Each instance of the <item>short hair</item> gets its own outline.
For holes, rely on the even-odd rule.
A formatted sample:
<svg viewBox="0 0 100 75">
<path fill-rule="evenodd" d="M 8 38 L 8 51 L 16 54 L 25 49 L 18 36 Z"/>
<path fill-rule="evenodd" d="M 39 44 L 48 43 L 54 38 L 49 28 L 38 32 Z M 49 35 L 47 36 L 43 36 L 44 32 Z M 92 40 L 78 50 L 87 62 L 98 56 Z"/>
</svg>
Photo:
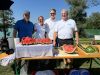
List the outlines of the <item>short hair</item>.
<svg viewBox="0 0 100 75">
<path fill-rule="evenodd" d="M 29 14 L 30 16 L 30 11 L 26 10 L 25 9 L 24 14 Z"/>
<path fill-rule="evenodd" d="M 38 21 L 40 17 L 42 17 L 44 20 L 44 17 L 42 16 L 39 16 L 38 19 Z"/>
<path fill-rule="evenodd" d="M 62 8 L 61 13 L 66 12 L 68 15 L 68 11 L 65 9 L 63 9 Z"/>
<path fill-rule="evenodd" d="M 50 12 L 53 11 L 56 13 L 56 8 L 55 10 L 54 8 L 50 10 Z"/>
</svg>

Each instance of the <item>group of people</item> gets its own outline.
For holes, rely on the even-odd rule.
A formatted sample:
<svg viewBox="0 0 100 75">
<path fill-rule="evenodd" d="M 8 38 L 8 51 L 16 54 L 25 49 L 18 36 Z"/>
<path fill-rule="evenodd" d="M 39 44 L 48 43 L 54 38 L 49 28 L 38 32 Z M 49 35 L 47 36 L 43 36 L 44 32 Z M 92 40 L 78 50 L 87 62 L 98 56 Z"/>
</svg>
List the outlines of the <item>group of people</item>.
<svg viewBox="0 0 100 75">
<path fill-rule="evenodd" d="M 76 25 L 76 23 L 73 19 L 69 19 L 68 16 L 68 11 L 66 9 L 62 9 L 61 12 L 61 20 L 57 21 L 56 18 L 56 11 L 55 9 L 51 9 L 50 12 L 50 18 L 49 18 L 45 20 L 44 21 L 44 17 L 43 16 L 39 16 L 38 19 L 38 23 L 33 24 L 30 20 L 30 13 L 29 11 L 25 11 L 23 15 L 23 19 L 19 20 L 15 23 L 13 35 L 14 37 L 14 39 L 17 35 L 19 39 L 20 37 L 20 41 L 23 37 L 32 37 L 33 34 L 35 33 L 34 39 L 35 38 L 48 38 L 52 40 L 52 44 L 57 47 L 57 46 L 61 46 L 65 44 L 72 44 L 74 43 L 74 39 L 73 38 L 75 33 L 76 44 L 78 44 L 79 40 L 78 35 L 78 29 Z M 68 60 L 66 61 L 70 63 L 71 61 L 70 59 L 66 59 Z M 53 66 L 50 63 L 51 67 Z"/>
<path fill-rule="evenodd" d="M 57 21 L 56 20 L 56 11 L 55 9 L 51 9 L 50 12 L 50 18 L 49 18 L 45 20 L 44 21 L 44 17 L 43 16 L 39 16 L 38 19 L 38 23 L 33 24 L 30 20 L 30 13 L 29 11 L 25 11 L 23 15 L 23 19 L 22 20 L 18 20 L 15 25 L 14 27 L 14 31 L 13 34 L 15 38 L 18 32 L 18 36 L 21 40 L 23 37 L 32 37 L 32 35 L 35 31 L 35 36 L 33 37 L 38 38 L 47 38 L 51 39 L 54 46 L 62 46 L 64 44 L 73 44 L 74 40 L 73 39 L 74 33 L 75 35 L 76 42 L 78 45 L 79 40 L 78 35 L 78 30 L 76 24 L 76 23 L 73 19 L 69 19 L 68 16 L 68 11 L 66 9 L 62 9 L 61 12 L 61 20 Z"/>
</svg>

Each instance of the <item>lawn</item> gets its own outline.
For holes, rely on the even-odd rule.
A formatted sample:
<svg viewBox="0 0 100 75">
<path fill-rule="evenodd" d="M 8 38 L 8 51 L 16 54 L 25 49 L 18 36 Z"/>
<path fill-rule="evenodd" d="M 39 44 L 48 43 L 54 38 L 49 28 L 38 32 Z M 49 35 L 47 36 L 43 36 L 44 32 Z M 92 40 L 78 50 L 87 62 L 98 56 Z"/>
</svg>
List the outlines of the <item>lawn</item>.
<svg viewBox="0 0 100 75">
<path fill-rule="evenodd" d="M 0 75 L 14 75 L 14 72 L 12 68 L 11 69 L 11 64 L 7 66 L 2 67 L 4 66 L 0 66 Z"/>
</svg>

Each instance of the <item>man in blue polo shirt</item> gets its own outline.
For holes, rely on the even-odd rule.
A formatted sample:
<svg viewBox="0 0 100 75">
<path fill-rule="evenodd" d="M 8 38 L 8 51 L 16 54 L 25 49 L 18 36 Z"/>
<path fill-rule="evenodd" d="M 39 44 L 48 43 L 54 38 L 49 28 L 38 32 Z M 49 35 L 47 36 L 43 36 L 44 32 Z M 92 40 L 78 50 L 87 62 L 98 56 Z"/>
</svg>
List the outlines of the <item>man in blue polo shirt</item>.
<svg viewBox="0 0 100 75">
<path fill-rule="evenodd" d="M 16 37 L 18 31 L 18 38 L 22 39 L 24 37 L 32 37 L 32 33 L 34 32 L 34 27 L 33 23 L 29 21 L 30 17 L 30 12 L 29 11 L 25 11 L 23 15 L 23 19 L 22 20 L 18 20 L 15 25 L 14 27 L 14 31 L 13 36 Z"/>
<path fill-rule="evenodd" d="M 18 32 L 18 38 L 20 38 L 20 40 L 24 37 L 32 37 L 32 35 L 34 31 L 34 27 L 33 23 L 29 21 L 30 19 L 30 12 L 29 11 L 25 11 L 23 15 L 23 19 L 17 21 L 14 27 L 14 29 L 13 36 L 16 37 Z M 20 71 L 20 75 L 26 75 L 27 71 L 23 68 L 21 72 Z M 21 59 L 19 62 L 18 60 L 18 64 L 21 65 L 22 63 Z M 23 62 L 24 62 L 24 61 L 23 60 Z M 27 67 L 27 64 L 26 65 Z"/>
</svg>

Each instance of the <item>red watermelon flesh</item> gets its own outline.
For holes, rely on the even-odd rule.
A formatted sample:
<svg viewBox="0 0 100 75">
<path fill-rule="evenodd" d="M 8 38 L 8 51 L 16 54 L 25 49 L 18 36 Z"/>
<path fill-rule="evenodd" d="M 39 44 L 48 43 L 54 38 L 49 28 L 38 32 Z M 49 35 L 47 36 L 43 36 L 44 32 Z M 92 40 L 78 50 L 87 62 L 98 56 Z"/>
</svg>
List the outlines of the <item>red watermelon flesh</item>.
<svg viewBox="0 0 100 75">
<path fill-rule="evenodd" d="M 62 46 L 64 51 L 67 53 L 73 53 L 75 51 L 75 47 L 72 45 L 64 45 Z"/>
<path fill-rule="evenodd" d="M 27 37 L 23 37 L 21 41 L 22 44 L 39 44 L 43 43 L 44 44 L 49 44 L 53 42 L 48 38 L 33 38 Z"/>
<path fill-rule="evenodd" d="M 28 37 L 23 37 L 21 41 L 22 44 L 32 44 L 32 38 Z"/>
</svg>

